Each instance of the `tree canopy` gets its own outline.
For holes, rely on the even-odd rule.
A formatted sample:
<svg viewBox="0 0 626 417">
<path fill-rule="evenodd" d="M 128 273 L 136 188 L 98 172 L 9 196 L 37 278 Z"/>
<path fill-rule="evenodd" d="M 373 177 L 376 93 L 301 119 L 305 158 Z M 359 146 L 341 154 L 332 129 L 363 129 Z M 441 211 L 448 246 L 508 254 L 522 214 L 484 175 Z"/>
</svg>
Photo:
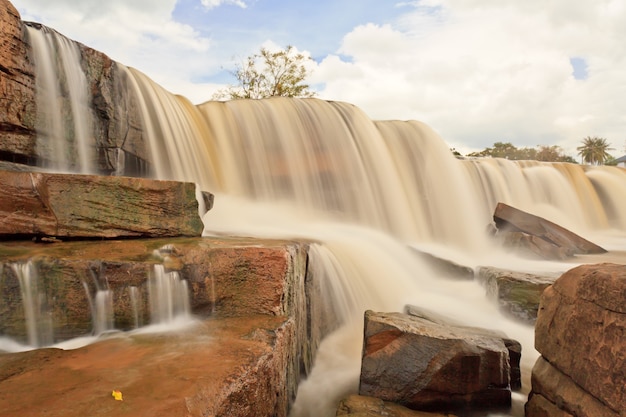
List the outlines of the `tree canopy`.
<svg viewBox="0 0 626 417">
<path fill-rule="evenodd" d="M 315 94 L 305 82 L 310 72 L 305 64 L 312 59 L 298 52 L 290 45 L 285 49 L 273 51 L 263 47 L 260 52 L 247 57 L 232 74 L 236 77 L 238 83 L 218 91 L 213 95 L 213 99 L 258 99 L 276 96 L 291 97 L 313 97 Z"/>
<path fill-rule="evenodd" d="M 535 148 L 518 148 L 509 142 L 495 142 L 493 147 L 489 147 L 479 152 L 474 152 L 467 155 L 469 157 L 486 157 L 503 158 L 511 160 L 534 160 L 550 162 L 576 162 L 572 157 L 565 155 L 560 147 L 555 145 L 550 146 L 540 145 Z"/>
<path fill-rule="evenodd" d="M 582 158 L 583 162 L 594 165 L 601 165 L 613 158 L 608 152 L 609 150 L 613 150 L 605 138 L 587 136 L 582 141 L 582 145 L 578 147 L 577 146 L 578 154 Z"/>
</svg>

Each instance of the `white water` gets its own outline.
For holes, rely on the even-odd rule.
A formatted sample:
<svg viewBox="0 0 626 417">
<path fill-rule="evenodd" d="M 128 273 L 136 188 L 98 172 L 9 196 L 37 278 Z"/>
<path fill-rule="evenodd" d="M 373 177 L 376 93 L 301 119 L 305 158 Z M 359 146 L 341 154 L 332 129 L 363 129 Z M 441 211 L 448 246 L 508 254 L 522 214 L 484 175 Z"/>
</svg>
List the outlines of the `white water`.
<svg viewBox="0 0 626 417">
<path fill-rule="evenodd" d="M 44 27 L 37 29 L 26 25 L 27 32 L 33 48 L 33 57 L 36 71 L 37 103 L 38 111 L 37 128 L 38 136 L 37 147 L 47 149 L 47 153 L 40 150 L 40 154 L 49 155 L 49 168 L 59 171 L 66 171 L 82 173 L 94 173 L 95 152 L 94 147 L 92 114 L 91 116 L 89 91 L 85 75 L 81 67 L 81 53 L 76 44 L 52 30 Z"/>
<path fill-rule="evenodd" d="M 148 282 L 149 298 L 152 324 L 165 324 L 173 322 L 180 317 L 184 318 L 190 316 L 189 294 L 188 290 L 187 281 L 182 279 L 177 271 L 166 272 L 163 265 L 155 265 Z"/>
<path fill-rule="evenodd" d="M 18 278 L 23 303 L 28 345 L 36 347 L 44 346 L 50 344 L 53 339 L 53 334 L 52 319 L 48 314 L 46 294 L 39 290 L 39 278 L 35 266 L 31 261 L 23 263 L 10 264 L 10 266 Z"/>
</svg>

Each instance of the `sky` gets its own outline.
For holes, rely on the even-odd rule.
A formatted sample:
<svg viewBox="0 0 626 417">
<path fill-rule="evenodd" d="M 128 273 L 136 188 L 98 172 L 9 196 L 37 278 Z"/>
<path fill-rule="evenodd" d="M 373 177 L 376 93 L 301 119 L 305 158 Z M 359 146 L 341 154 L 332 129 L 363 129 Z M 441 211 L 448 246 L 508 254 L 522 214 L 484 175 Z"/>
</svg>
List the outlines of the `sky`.
<svg viewBox="0 0 626 417">
<path fill-rule="evenodd" d="M 209 100 L 216 90 L 237 82 L 231 74 L 244 58 L 259 51 L 261 47 L 282 48 L 290 45 L 313 58 L 309 80 L 318 98 L 353 103 L 374 120 L 419 120 L 434 128 L 448 145 L 464 154 L 485 149 L 497 142 L 509 142 L 518 147 L 557 145 L 574 158 L 584 136 L 605 137 L 615 150 L 609 152 L 616 157 L 626 154 L 626 0 L 317 0 L 12 0 L 24 20 L 42 23 L 77 41 L 102 52 L 121 63 L 140 70 L 172 93 L 183 95 L 196 104 Z"/>
</svg>

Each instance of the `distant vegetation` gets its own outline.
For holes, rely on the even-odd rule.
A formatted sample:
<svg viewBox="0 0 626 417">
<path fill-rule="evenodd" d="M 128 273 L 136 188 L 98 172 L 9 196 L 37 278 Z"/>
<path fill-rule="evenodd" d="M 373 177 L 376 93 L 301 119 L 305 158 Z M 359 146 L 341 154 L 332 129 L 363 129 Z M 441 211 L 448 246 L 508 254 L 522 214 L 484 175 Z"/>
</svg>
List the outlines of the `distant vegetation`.
<svg viewBox="0 0 626 417">
<path fill-rule="evenodd" d="M 237 84 L 218 91 L 213 96 L 213 100 L 254 99 L 261 99 L 275 96 L 290 97 L 313 97 L 315 94 L 305 82 L 306 78 L 310 75 L 305 63 L 312 58 L 296 52 L 294 46 L 286 46 L 288 48 L 273 52 L 265 48 L 261 48 L 260 52 L 247 57 L 232 73 L 237 80 Z"/>
<path fill-rule="evenodd" d="M 560 147 L 555 145 L 552 146 L 540 145 L 534 148 L 518 148 L 508 142 L 495 142 L 493 147 L 489 147 L 479 152 L 474 152 L 467 155 L 469 157 L 484 157 L 503 158 L 511 160 L 534 160 L 550 162 L 566 162 L 577 163 L 571 156 L 565 155 Z"/>
</svg>

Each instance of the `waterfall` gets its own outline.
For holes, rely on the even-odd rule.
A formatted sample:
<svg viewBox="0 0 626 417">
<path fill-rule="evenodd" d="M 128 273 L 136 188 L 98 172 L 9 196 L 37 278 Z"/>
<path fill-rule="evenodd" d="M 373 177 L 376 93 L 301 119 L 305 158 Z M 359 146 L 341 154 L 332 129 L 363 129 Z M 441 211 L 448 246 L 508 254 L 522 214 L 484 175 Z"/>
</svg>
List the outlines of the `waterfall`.
<svg viewBox="0 0 626 417">
<path fill-rule="evenodd" d="M 47 162 L 48 168 L 56 170 L 83 173 L 93 173 L 95 159 L 92 118 L 89 104 L 91 99 L 85 75 L 81 67 L 81 55 L 78 45 L 48 27 L 36 25 L 38 27 L 26 26 L 28 37 L 31 42 L 36 73 L 37 103 L 38 112 L 37 125 L 37 145 L 40 155 L 48 155 Z"/>
<path fill-rule="evenodd" d="M 167 272 L 162 265 L 155 265 L 153 269 L 153 273 L 150 278 L 148 284 L 151 319 L 152 324 L 165 324 L 173 321 L 177 318 L 187 318 L 190 314 L 189 294 L 187 281 L 181 279 L 179 273 L 176 271 Z"/>
<path fill-rule="evenodd" d="M 562 225 L 600 244 L 611 242 L 610 249 L 626 249 L 625 169 L 497 159 L 456 159 L 436 132 L 421 122 L 371 121 L 361 109 L 347 103 L 308 99 L 279 98 L 205 103 L 194 107 L 186 98 L 170 94 L 136 69 L 127 68 L 131 89 L 140 107 L 157 177 L 195 182 L 216 195 L 214 208 L 206 214 L 205 236 L 221 234 L 304 239 L 317 242 L 310 247 L 310 266 L 323 282 L 323 290 L 344 325 L 322 343 L 315 368 L 300 390 L 292 416 L 331 415 L 332 396 L 354 391 L 358 380 L 363 309 L 399 311 L 408 303 L 425 307 L 464 324 L 499 329 L 524 344 L 523 366 L 527 372 L 538 355 L 533 348 L 533 328 L 519 325 L 503 317 L 478 283 L 453 281 L 437 275 L 415 255 L 412 248 L 422 249 L 471 267 L 487 265 L 529 272 L 566 271 L 573 263 L 529 261 L 504 252 L 485 234 L 497 202 L 509 204 Z M 149 295 L 153 323 L 168 321 L 188 313 L 188 288 L 179 275 L 157 264 L 149 281 Z M 45 138 L 54 136 L 89 138 L 89 134 L 70 135 L 79 129 L 52 120 L 39 134 Z M 39 40 L 45 33 L 32 34 L 34 50 L 64 49 Z M 50 148 L 50 159 L 59 160 L 72 150 L 58 150 L 56 144 Z M 41 99 L 51 100 L 60 93 L 39 89 Z M 49 70 L 39 74 L 38 79 L 50 78 Z M 67 133 L 52 133 L 57 125 Z M 36 59 L 38 69 L 46 60 Z"/>
<path fill-rule="evenodd" d="M 40 347 L 50 345 L 54 339 L 52 318 L 50 317 L 48 309 L 46 294 L 40 290 L 39 279 L 35 265 L 30 261 L 26 261 L 28 262 L 9 264 L 18 279 L 24 312 L 27 340 L 28 345 L 34 347 Z"/>
</svg>

